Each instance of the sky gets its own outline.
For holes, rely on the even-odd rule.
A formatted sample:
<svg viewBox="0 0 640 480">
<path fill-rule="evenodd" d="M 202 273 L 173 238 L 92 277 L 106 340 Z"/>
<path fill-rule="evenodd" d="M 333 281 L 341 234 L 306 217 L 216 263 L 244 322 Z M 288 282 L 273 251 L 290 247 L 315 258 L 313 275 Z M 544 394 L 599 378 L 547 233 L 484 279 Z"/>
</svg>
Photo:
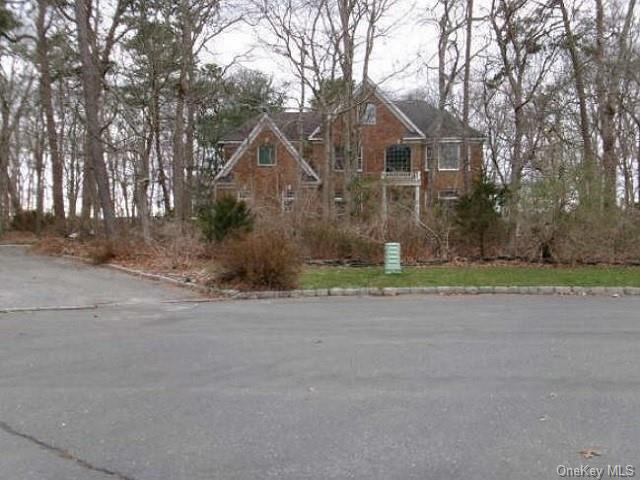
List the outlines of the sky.
<svg viewBox="0 0 640 480">
<path fill-rule="evenodd" d="M 437 52 L 437 30 L 435 25 L 426 23 L 419 17 L 424 17 L 427 6 L 432 3 L 424 0 L 399 0 L 386 21 L 394 25 L 392 31 L 385 37 L 378 39 L 375 45 L 370 66 L 370 77 L 388 91 L 399 94 L 425 87 L 430 77 L 435 80 L 435 72 L 424 67 L 427 63 L 432 67 L 436 67 L 435 56 Z M 260 44 L 259 37 L 266 34 L 263 30 L 254 28 L 244 23 L 240 23 L 224 33 L 208 46 L 209 54 L 222 65 L 227 65 L 237 57 L 242 56 L 240 63 L 244 67 L 260 70 L 271 75 L 277 83 L 291 82 L 295 84 L 290 89 L 297 89 L 295 78 L 287 61 Z M 295 102 L 290 100 L 287 106 L 294 107 Z M 415 4 L 421 4 L 419 9 Z"/>
</svg>

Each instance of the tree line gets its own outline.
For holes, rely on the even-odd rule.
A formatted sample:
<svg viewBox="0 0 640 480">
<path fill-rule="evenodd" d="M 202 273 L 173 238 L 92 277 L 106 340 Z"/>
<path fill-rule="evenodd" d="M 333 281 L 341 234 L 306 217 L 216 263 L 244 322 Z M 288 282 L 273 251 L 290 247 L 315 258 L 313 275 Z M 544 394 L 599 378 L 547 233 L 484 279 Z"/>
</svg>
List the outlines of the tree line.
<svg viewBox="0 0 640 480">
<path fill-rule="evenodd" d="M 466 126 L 472 125 L 486 134 L 484 176 L 509 192 L 500 213 L 509 223 L 510 245 L 516 250 L 519 235 L 535 236 L 543 243 L 558 235 L 569 213 L 586 225 L 599 219 L 628 218 L 640 203 L 640 91 L 639 18 L 635 0 L 435 0 L 410 3 L 399 0 L 114 0 L 108 3 L 91 0 L 2 0 L 0 6 L 0 226 L 25 209 L 35 209 L 40 219 L 50 209 L 59 228 L 99 228 L 112 237 L 118 216 L 136 220 L 147 239 L 152 216 L 169 215 L 179 223 L 187 221 L 210 190 L 211 180 L 221 163 L 216 141 L 259 111 L 278 110 L 294 103 L 300 112 L 313 108 L 321 113 L 326 136 L 324 162 L 319 168 L 325 181 L 322 191 L 325 216 L 332 218 L 333 192 L 330 177 L 335 114 L 342 115 L 340 137 L 344 145 L 345 175 L 354 182 L 357 177 L 359 84 L 370 75 L 371 63 L 385 37 L 405 30 L 435 40 L 435 51 L 402 56 L 388 77 L 420 71 L 423 82 L 405 96 L 429 100 L 441 111 L 454 111 Z M 290 70 L 291 84 L 275 84 L 270 73 L 242 68 L 242 57 L 228 66 L 212 62 L 212 51 L 225 49 L 222 35 L 230 28 L 256 31 L 256 41 Z M 354 200 L 349 188 L 343 193 L 348 207 Z M 463 165 L 469 162 L 463 137 Z M 464 193 L 473 187 L 465 178 Z"/>
</svg>

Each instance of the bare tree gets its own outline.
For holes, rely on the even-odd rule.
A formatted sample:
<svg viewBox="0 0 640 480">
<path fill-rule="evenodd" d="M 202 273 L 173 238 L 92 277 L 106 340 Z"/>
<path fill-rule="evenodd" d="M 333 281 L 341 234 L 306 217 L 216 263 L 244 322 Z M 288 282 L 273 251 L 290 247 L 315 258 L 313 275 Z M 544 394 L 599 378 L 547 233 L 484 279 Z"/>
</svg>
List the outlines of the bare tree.
<svg viewBox="0 0 640 480">
<path fill-rule="evenodd" d="M 104 157 L 104 151 L 102 135 L 103 128 L 101 116 L 102 112 L 103 81 L 109 67 L 111 54 L 114 46 L 124 34 L 119 30 L 123 20 L 123 16 L 128 6 L 128 0 L 118 0 L 103 44 L 99 44 L 98 34 L 91 20 L 92 15 L 98 15 L 93 0 L 75 0 L 75 21 L 77 29 L 77 40 L 82 68 L 81 74 L 84 96 L 84 105 L 86 120 L 87 150 L 87 157 L 97 186 L 103 218 L 105 234 L 108 238 L 112 238 L 115 231 L 115 211 L 109 183 L 109 176 Z"/>
<path fill-rule="evenodd" d="M 59 222 L 64 223 L 65 219 L 64 200 L 64 188 L 63 184 L 64 174 L 64 167 L 58 144 L 56 124 L 52 96 L 52 80 L 49 63 L 49 40 L 47 36 L 50 20 L 46 19 L 49 6 L 49 0 L 38 0 L 38 8 L 36 20 L 37 43 L 36 47 L 40 79 L 40 99 L 46 122 L 47 137 L 52 166 L 53 204 L 54 215 Z"/>
</svg>

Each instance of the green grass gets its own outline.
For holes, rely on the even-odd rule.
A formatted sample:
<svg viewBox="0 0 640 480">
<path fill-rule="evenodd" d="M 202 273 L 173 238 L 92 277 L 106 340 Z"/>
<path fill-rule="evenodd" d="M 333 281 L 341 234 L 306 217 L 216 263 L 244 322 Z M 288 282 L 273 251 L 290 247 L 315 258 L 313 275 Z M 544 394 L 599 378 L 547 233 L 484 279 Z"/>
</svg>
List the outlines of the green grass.
<svg viewBox="0 0 640 480">
<path fill-rule="evenodd" d="M 303 288 L 362 287 L 457 286 L 619 286 L 640 287 L 640 267 L 605 266 L 557 267 L 497 266 L 480 266 L 456 266 L 406 267 L 401 274 L 385 275 L 381 267 L 307 267 L 302 275 L 301 282 Z"/>
</svg>

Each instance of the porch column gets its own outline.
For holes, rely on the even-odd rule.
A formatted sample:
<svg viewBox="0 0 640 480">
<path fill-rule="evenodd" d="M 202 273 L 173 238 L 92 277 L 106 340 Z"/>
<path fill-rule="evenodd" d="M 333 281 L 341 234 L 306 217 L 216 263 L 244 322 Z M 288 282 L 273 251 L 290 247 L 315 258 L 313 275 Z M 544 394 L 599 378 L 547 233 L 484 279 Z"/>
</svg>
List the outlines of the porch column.
<svg viewBox="0 0 640 480">
<path fill-rule="evenodd" d="M 420 217 L 420 185 L 416 185 L 415 187 L 414 196 L 414 212 L 416 221 L 419 221 Z"/>
<path fill-rule="evenodd" d="M 383 179 L 382 186 L 382 210 L 383 218 L 386 222 L 387 216 L 387 188 L 386 184 Z"/>
</svg>

